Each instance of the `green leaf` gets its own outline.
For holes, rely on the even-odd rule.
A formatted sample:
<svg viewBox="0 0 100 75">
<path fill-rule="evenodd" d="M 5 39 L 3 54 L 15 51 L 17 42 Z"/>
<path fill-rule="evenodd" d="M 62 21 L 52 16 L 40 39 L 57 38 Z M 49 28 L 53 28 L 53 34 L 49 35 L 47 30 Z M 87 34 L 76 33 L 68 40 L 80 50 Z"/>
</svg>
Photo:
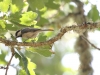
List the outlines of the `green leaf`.
<svg viewBox="0 0 100 75">
<path fill-rule="evenodd" d="M 42 26 L 50 21 L 48 21 L 48 20 L 42 17 L 40 17 L 40 19 L 37 23 L 38 26 Z"/>
<path fill-rule="evenodd" d="M 53 9 L 58 9 L 60 5 L 55 3 L 54 2 L 53 0 L 49 0 L 45 5 L 46 5 L 46 7 Z"/>
<path fill-rule="evenodd" d="M 13 13 L 17 12 L 21 10 L 22 10 L 22 9 L 24 5 L 24 4 L 23 0 L 12 0 L 11 11 Z"/>
<path fill-rule="evenodd" d="M 27 67 L 28 65 L 28 60 L 27 59 L 23 54 L 22 59 L 24 65 L 24 69 L 28 75 L 30 75 L 29 71 Z M 21 55 L 22 55 L 22 54 L 21 53 Z"/>
<path fill-rule="evenodd" d="M 19 50 L 18 53 L 16 53 L 16 57 L 18 57 L 20 59 L 20 61 L 22 61 L 23 62 L 23 65 L 21 65 L 25 71 L 22 70 L 20 73 L 20 75 L 35 75 L 35 72 L 32 70 L 36 68 L 36 64 L 35 64 L 29 60 L 31 60 L 21 53 Z M 27 72 L 25 73 L 25 72 Z M 28 73 L 26 74 L 26 73 Z"/>
<path fill-rule="evenodd" d="M 5 28 L 6 27 L 5 22 L 4 20 L 0 20 L 0 24 L 2 28 Z"/>
<path fill-rule="evenodd" d="M 94 22 L 99 19 L 99 10 L 98 12 L 97 8 L 95 4 L 90 11 L 89 10 L 88 17 L 94 21 Z"/>
<path fill-rule="evenodd" d="M 36 68 L 36 64 L 35 64 L 32 62 L 31 62 L 29 58 L 27 58 L 28 62 L 28 68 L 30 72 L 30 75 L 35 75 L 35 72 L 32 70 Z M 19 73 L 19 75 L 27 75 L 25 71 L 26 70 L 20 70 Z"/>
<path fill-rule="evenodd" d="M 38 40 L 37 41 L 37 42 L 41 42 L 46 41 L 46 37 L 48 36 L 46 36 L 41 33 L 39 36 Z"/>
<path fill-rule="evenodd" d="M 28 74 L 26 75 L 30 75 L 28 68 L 27 69 L 28 62 L 27 58 L 18 50 L 17 49 L 18 53 L 16 52 L 15 56 L 17 59 L 18 57 L 21 63 L 22 64 L 23 61 L 23 65 L 20 66 L 22 66 L 23 70 L 26 70 L 24 71 Z"/>
<path fill-rule="evenodd" d="M 4 0 L 0 0 L 0 2 L 2 1 Z"/>
<path fill-rule="evenodd" d="M 45 6 L 45 2 L 47 2 L 47 0 L 27 0 L 29 4 L 29 5 L 32 10 L 41 9 Z"/>
<path fill-rule="evenodd" d="M 29 71 L 27 67 L 28 65 L 28 61 L 26 57 L 19 51 L 21 56 L 23 57 L 21 57 L 23 64 L 23 69 L 26 71 L 27 75 L 30 75 Z"/>
<path fill-rule="evenodd" d="M 71 2 L 69 1 L 71 0 L 62 0 L 65 1 L 67 3 Z"/>
<path fill-rule="evenodd" d="M 33 69 L 36 69 L 36 64 L 32 62 L 31 62 L 29 58 L 27 58 L 28 60 L 28 69 L 30 73 L 30 75 L 35 75 L 35 71 L 34 73 Z"/>
<path fill-rule="evenodd" d="M 19 27 L 15 25 L 11 24 L 6 24 L 6 29 L 8 30 L 15 31 L 19 29 Z"/>
<path fill-rule="evenodd" d="M 7 12 L 9 8 L 10 3 L 11 5 L 11 0 L 2 0 L 4 1 L 0 2 L 0 11 L 5 12 Z"/>
<path fill-rule="evenodd" d="M 15 58 L 18 58 L 20 61 L 19 65 L 23 67 L 24 65 L 23 66 L 23 61 L 22 61 L 20 53 L 17 53 L 20 51 L 16 52 L 15 53 Z"/>
<path fill-rule="evenodd" d="M 7 30 L 2 28 L 1 26 L 0 29 L 0 36 L 2 36 L 3 38 L 4 34 L 8 31 Z"/>
<path fill-rule="evenodd" d="M 5 60 L 6 52 L 1 51 L 0 58 L 0 64 L 2 64 L 6 65 L 7 63 Z"/>
<path fill-rule="evenodd" d="M 44 46 L 40 47 L 36 47 L 32 48 L 34 47 L 27 48 L 28 51 L 39 53 L 39 54 L 44 56 L 47 57 L 51 56 L 52 53 L 48 50 L 50 50 L 50 47 L 48 46 Z"/>
<path fill-rule="evenodd" d="M 3 0 L 3 2 L 9 5 L 12 1 L 13 0 Z"/>
<path fill-rule="evenodd" d="M 13 22 L 17 22 L 17 24 L 21 21 L 18 19 L 22 17 L 21 16 L 20 14 L 22 13 L 19 12 L 14 13 L 13 14 L 11 13 L 9 17 L 9 21 Z"/>
<path fill-rule="evenodd" d="M 11 12 L 14 13 L 18 12 L 19 11 L 18 7 L 14 4 L 12 4 L 11 7 Z"/>
<path fill-rule="evenodd" d="M 20 70 L 19 73 L 19 75 L 27 75 L 25 71 L 26 70 Z"/>
<path fill-rule="evenodd" d="M 30 26 L 37 23 L 35 19 L 37 18 L 37 13 L 30 11 L 28 12 L 24 12 L 26 13 L 22 14 L 22 17 L 20 19 L 21 22 L 19 23 Z"/>
</svg>

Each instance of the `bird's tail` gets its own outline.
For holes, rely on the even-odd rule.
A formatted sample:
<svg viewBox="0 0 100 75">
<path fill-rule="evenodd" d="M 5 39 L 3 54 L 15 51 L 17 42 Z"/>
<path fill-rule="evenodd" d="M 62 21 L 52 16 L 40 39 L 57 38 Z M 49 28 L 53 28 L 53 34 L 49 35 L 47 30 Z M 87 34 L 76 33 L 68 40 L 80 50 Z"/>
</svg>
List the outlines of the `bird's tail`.
<svg viewBox="0 0 100 75">
<path fill-rule="evenodd" d="M 55 31 L 52 29 L 42 29 L 42 31 Z"/>
</svg>

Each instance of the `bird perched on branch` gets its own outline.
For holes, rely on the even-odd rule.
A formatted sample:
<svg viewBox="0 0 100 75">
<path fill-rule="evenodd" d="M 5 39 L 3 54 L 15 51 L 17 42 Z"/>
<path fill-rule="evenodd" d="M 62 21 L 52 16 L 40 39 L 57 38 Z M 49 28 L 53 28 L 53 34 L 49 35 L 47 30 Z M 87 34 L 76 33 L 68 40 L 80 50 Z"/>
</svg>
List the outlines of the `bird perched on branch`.
<svg viewBox="0 0 100 75">
<path fill-rule="evenodd" d="M 25 28 L 17 31 L 16 32 L 15 34 L 16 38 L 20 37 L 28 39 L 33 38 L 35 38 L 40 32 L 45 31 L 55 31 L 51 29 L 44 29 L 32 28 Z"/>
</svg>

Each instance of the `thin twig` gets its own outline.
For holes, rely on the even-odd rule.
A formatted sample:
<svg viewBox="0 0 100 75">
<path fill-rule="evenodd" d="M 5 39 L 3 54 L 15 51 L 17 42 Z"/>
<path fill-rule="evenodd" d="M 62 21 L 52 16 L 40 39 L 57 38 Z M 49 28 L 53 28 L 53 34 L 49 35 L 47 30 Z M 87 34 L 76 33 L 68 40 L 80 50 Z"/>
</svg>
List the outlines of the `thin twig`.
<svg viewBox="0 0 100 75">
<path fill-rule="evenodd" d="M 12 55 L 7 65 L 5 75 L 7 75 L 8 69 L 11 62 L 14 55 L 14 48 L 13 47 L 11 48 L 12 54 Z"/>
<path fill-rule="evenodd" d="M 7 69 L 3 66 L 0 66 L 0 69 Z"/>
<path fill-rule="evenodd" d="M 87 42 L 93 47 L 96 49 L 100 50 L 100 48 L 97 47 L 93 44 L 83 35 L 81 35 L 83 39 Z"/>
</svg>

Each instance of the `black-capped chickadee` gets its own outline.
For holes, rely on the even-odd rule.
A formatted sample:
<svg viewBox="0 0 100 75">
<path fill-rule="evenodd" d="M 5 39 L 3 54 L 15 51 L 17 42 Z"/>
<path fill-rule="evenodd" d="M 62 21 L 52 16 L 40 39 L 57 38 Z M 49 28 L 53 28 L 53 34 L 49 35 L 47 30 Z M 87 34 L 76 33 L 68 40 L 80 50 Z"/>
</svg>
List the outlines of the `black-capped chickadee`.
<svg viewBox="0 0 100 75">
<path fill-rule="evenodd" d="M 43 29 L 31 28 L 26 28 L 16 31 L 15 35 L 17 39 L 19 37 L 20 37 L 28 39 L 33 38 L 35 38 L 38 34 L 39 33 L 43 31 L 54 31 L 51 29 Z"/>
</svg>

